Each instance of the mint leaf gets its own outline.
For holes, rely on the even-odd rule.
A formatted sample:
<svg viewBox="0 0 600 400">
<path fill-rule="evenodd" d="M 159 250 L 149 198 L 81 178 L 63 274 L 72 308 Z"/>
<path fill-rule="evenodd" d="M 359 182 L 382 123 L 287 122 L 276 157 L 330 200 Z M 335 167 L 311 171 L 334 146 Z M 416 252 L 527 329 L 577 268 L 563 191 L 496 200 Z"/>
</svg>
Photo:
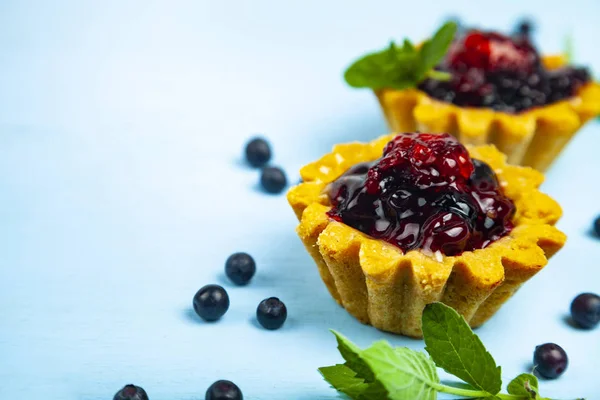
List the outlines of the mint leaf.
<svg viewBox="0 0 600 400">
<path fill-rule="evenodd" d="M 434 364 L 425 354 L 406 348 L 392 348 L 385 340 L 375 343 L 369 348 L 360 353 L 361 357 L 376 374 L 378 379 L 386 390 L 390 400 L 436 400 L 439 383 L 439 378 Z"/>
<path fill-rule="evenodd" d="M 344 76 L 347 83 L 351 86 L 359 88 L 367 87 L 375 90 L 389 88 L 400 90 L 415 87 L 422 81 L 428 77 L 443 76 L 429 73 L 443 59 L 457 30 L 455 22 L 448 22 L 441 27 L 432 38 L 424 42 L 420 48 L 416 48 L 409 39 L 404 39 L 402 46 L 398 46 L 393 42 L 384 50 L 366 55 L 355 62 L 345 71 Z M 446 79 L 448 75 L 443 75 Z"/>
<path fill-rule="evenodd" d="M 375 380 L 375 376 L 368 365 L 360 358 L 361 349 L 340 333 L 333 330 L 331 332 L 335 335 L 338 345 L 338 350 L 346 362 L 345 365 L 355 372 L 357 376 L 369 382 L 373 382 Z"/>
<path fill-rule="evenodd" d="M 403 48 L 401 49 L 405 52 L 410 53 L 415 53 L 417 50 L 409 39 L 404 39 L 403 44 Z"/>
<path fill-rule="evenodd" d="M 430 70 L 434 68 L 443 58 L 447 52 L 450 45 L 457 31 L 457 24 L 451 21 L 445 23 L 434 35 L 431 39 L 424 42 L 421 48 L 420 54 L 421 64 L 420 74 L 425 75 Z"/>
<path fill-rule="evenodd" d="M 441 303 L 433 303 L 426 306 L 422 318 L 422 326 L 426 350 L 436 364 L 447 372 L 460 378 L 474 387 L 494 395 L 501 391 L 501 369 L 497 366 L 491 354 L 487 351 L 479 338 L 473 332 L 462 316 L 453 309 Z"/>
<path fill-rule="evenodd" d="M 525 396 L 530 399 L 539 399 L 538 380 L 536 376 L 528 373 L 523 373 L 518 376 L 511 381 L 507 386 L 507 390 L 509 394 Z"/>
<path fill-rule="evenodd" d="M 387 399 L 387 394 L 386 390 L 376 377 L 375 373 L 365 361 L 361 358 L 361 349 L 341 334 L 333 330 L 331 331 L 336 337 L 338 345 L 338 350 L 346 362 L 345 366 L 355 372 L 357 378 L 363 379 L 368 386 L 362 394 L 361 399 L 370 400 L 374 400 Z"/>
<path fill-rule="evenodd" d="M 345 365 L 338 364 L 334 366 L 324 367 L 319 368 L 319 370 L 325 380 L 332 385 L 333 388 L 349 396 L 350 398 L 358 400 L 368 387 L 368 384 L 365 383 L 363 379 L 357 377 L 355 372 Z"/>
<path fill-rule="evenodd" d="M 347 69 L 344 75 L 346 82 L 351 86 L 359 88 L 364 87 L 368 87 L 374 89 L 379 89 L 390 87 L 401 89 L 405 89 L 414 86 L 414 77 L 413 75 L 419 61 L 417 53 L 409 51 L 403 51 L 404 48 L 397 48 L 393 42 L 387 49 L 380 52 L 367 55 L 357 61 Z"/>
</svg>

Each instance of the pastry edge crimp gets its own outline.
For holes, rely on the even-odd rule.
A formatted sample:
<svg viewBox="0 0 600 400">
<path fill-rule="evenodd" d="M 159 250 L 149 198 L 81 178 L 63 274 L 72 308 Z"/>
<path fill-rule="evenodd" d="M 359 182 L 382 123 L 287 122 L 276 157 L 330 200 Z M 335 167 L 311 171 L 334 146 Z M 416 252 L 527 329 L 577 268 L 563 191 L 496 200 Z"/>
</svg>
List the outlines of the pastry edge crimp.
<svg viewBox="0 0 600 400">
<path fill-rule="evenodd" d="M 514 201 L 517 211 L 513 220 L 515 227 L 511 233 L 483 249 L 465 252 L 458 256 L 428 255 L 419 250 L 410 251 L 405 254 L 399 248 L 384 241 L 374 239 L 342 223 L 330 219 L 326 213 L 330 209 L 328 197 L 323 192 L 327 185 L 356 163 L 379 159 L 384 146 L 394 135 L 387 135 L 369 143 L 353 143 L 334 146 L 333 152 L 302 168 L 301 173 L 304 182 L 288 191 L 288 199 L 300 222 L 297 233 L 317 265 L 321 276 L 334 299 L 361 322 L 370 324 L 382 330 L 414 337 L 421 337 L 421 313 L 426 304 L 436 301 L 441 301 L 453 307 L 475 328 L 487 320 L 518 290 L 521 285 L 544 267 L 551 256 L 563 246 L 567 237 L 554 226 L 561 215 L 561 208 L 553 199 L 537 190 L 543 181 L 543 175 L 530 168 L 507 165 L 505 156 L 492 146 L 467 147 L 471 156 L 487 162 L 496 173 L 506 195 Z"/>
</svg>

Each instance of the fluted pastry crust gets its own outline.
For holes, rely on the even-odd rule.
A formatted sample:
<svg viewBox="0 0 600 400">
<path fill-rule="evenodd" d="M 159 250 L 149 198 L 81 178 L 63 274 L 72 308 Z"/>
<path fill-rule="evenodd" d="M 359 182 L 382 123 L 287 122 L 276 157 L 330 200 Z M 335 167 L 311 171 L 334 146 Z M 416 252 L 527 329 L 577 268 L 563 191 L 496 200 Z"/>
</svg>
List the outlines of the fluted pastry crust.
<svg viewBox="0 0 600 400">
<path fill-rule="evenodd" d="M 300 222 L 297 232 L 318 267 L 321 277 L 335 300 L 361 322 L 370 324 L 380 329 L 413 337 L 421 337 L 421 314 L 425 305 L 435 301 L 442 301 L 458 310 L 473 327 L 479 326 L 492 316 L 517 289 L 546 265 L 549 258 L 565 244 L 566 236 L 554 227 L 562 212 L 560 207 L 553 199 L 537 190 L 544 178 L 542 174 L 530 168 L 507 165 L 504 155 L 491 145 L 468 147 L 471 156 L 486 162 L 494 169 L 506 195 L 514 201 L 517 210 L 513 221 L 515 226 L 511 233 L 483 249 L 466 252 L 453 257 L 427 255 L 417 249 L 403 254 L 401 249 L 384 241 L 374 239 L 345 224 L 330 219 L 326 213 L 330 209 L 328 196 L 323 192 L 327 185 L 356 163 L 375 160 L 381 157 L 384 145 L 395 135 L 387 135 L 369 143 L 355 143 L 336 145 L 331 153 L 302 168 L 301 173 L 304 182 L 290 190 L 287 197 Z"/>
</svg>

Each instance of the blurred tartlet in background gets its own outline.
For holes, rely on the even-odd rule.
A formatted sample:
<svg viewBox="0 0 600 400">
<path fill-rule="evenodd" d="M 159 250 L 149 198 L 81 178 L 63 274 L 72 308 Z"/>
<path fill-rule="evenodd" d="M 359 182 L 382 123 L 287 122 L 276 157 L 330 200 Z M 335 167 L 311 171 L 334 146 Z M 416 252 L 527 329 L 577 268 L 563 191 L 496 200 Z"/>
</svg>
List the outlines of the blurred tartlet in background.
<svg viewBox="0 0 600 400">
<path fill-rule="evenodd" d="M 509 163 L 530 166 L 544 172 L 582 125 L 600 113 L 600 85 L 592 81 L 588 69 L 571 66 L 564 55 L 541 56 L 524 31 L 511 36 L 477 30 L 464 30 L 456 35 L 456 23 L 448 22 L 430 39 L 416 47 L 406 39 L 401 46 L 393 43 L 385 50 L 365 56 L 350 66 L 345 73 L 346 80 L 352 87 L 365 87 L 373 89 L 380 103 L 390 128 L 397 132 L 413 131 L 417 130 L 438 133 L 446 132 L 455 136 L 464 144 L 493 144 L 506 155 Z"/>
</svg>

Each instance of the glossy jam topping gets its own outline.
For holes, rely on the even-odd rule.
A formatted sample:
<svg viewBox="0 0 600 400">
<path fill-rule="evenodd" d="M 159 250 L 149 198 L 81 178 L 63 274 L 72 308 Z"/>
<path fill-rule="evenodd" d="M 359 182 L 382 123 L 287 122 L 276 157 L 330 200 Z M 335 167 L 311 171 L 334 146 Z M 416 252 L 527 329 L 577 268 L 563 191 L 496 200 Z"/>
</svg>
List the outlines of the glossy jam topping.
<svg viewBox="0 0 600 400">
<path fill-rule="evenodd" d="M 418 87 L 434 98 L 462 106 L 477 107 L 487 107 L 506 112 L 518 112 L 534 107 L 548 104 L 571 97 L 584 84 L 590 80 L 588 69 L 567 67 L 554 70 L 546 70 L 541 61 L 541 57 L 526 35 L 509 37 L 493 32 L 485 32 L 473 30 L 467 32 L 453 43 L 443 63 L 436 68 L 451 73 L 450 81 L 426 80 Z"/>
<path fill-rule="evenodd" d="M 539 63 L 540 57 L 527 38 L 522 37 L 512 38 L 493 32 L 483 32 L 474 30 L 468 33 L 460 40 L 454 41 L 447 55 L 447 62 L 453 71 L 464 71 L 474 67 L 486 71 L 496 71 L 507 70 L 529 72 L 533 71 Z"/>
<path fill-rule="evenodd" d="M 398 246 L 405 252 L 419 248 L 432 253 L 439 251 L 448 256 L 457 255 L 463 252 L 483 248 L 510 232 L 513 226 L 511 220 L 516 208 L 511 200 L 504 196 L 492 169 L 484 162 L 470 158 L 466 149 L 453 137 L 447 134 L 438 135 L 414 133 L 399 134 L 387 145 L 381 158 L 373 162 L 357 164 L 328 186 L 328 193 L 332 207 L 328 214 L 332 218 L 375 238 L 384 240 Z"/>
</svg>

